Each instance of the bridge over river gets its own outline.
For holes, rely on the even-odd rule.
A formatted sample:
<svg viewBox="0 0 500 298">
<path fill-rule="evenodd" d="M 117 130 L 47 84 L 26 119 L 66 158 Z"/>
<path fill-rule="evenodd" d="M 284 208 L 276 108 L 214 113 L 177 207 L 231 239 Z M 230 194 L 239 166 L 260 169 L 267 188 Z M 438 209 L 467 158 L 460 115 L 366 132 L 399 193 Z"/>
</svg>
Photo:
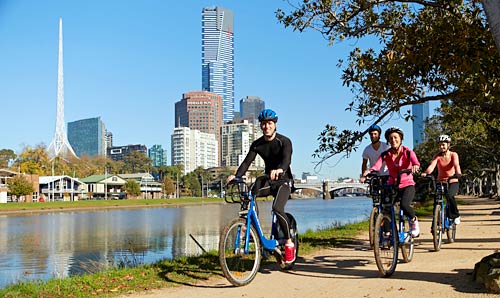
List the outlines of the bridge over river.
<svg viewBox="0 0 500 298">
<path fill-rule="evenodd" d="M 295 183 L 295 187 L 298 189 L 310 189 L 320 191 L 323 195 L 323 199 L 328 199 L 332 198 L 334 193 L 340 190 L 345 189 L 349 189 L 356 190 L 359 192 L 366 192 L 368 185 L 364 183 L 356 182 L 337 182 L 327 180 L 316 182 Z"/>
</svg>

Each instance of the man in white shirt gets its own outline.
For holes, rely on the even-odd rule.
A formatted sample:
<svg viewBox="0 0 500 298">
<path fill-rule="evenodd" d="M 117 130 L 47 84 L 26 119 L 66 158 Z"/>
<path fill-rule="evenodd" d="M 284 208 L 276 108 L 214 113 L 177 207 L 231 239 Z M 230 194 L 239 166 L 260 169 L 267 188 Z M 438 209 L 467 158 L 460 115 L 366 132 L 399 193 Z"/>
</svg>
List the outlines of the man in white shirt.
<svg viewBox="0 0 500 298">
<path fill-rule="evenodd" d="M 381 129 L 378 125 L 374 124 L 369 127 L 369 132 L 371 144 L 367 146 L 364 150 L 362 154 L 363 161 L 362 162 L 362 166 L 361 177 L 367 169 L 375 164 L 377 160 L 383 152 L 390 148 L 388 144 L 380 141 Z M 387 175 L 388 171 L 384 161 L 384 163 L 379 172 L 380 175 Z M 367 165 L 369 160 L 369 166 Z"/>
</svg>

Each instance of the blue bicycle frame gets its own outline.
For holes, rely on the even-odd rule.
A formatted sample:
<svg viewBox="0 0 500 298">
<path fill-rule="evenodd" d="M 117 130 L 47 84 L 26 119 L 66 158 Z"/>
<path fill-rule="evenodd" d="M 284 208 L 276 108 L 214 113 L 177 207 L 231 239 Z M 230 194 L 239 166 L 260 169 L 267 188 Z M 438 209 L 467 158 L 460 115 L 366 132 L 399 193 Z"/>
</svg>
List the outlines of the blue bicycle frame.
<svg viewBox="0 0 500 298">
<path fill-rule="evenodd" d="M 251 192 L 247 193 L 250 198 L 250 202 L 248 210 L 240 211 L 240 217 L 244 217 L 246 215 L 247 219 L 246 230 L 245 235 L 246 239 L 250 239 L 250 228 L 252 224 L 256 229 L 261 242 L 265 250 L 273 251 L 279 244 L 277 240 L 272 238 L 274 236 L 271 236 L 271 239 L 267 239 L 264 234 L 261 227 L 260 223 L 255 207 L 255 199 L 252 193 Z M 245 253 L 248 253 L 249 249 L 249 241 L 245 241 Z M 273 213 L 273 229 L 274 231 L 275 220 L 275 216 Z M 240 241 L 237 238 L 236 241 Z"/>
</svg>

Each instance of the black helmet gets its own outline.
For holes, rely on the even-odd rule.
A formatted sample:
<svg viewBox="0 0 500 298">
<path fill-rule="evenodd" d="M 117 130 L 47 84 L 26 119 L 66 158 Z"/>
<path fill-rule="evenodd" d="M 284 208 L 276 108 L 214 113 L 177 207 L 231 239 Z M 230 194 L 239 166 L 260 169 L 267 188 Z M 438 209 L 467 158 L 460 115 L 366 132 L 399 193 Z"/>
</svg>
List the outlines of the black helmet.
<svg viewBox="0 0 500 298">
<path fill-rule="evenodd" d="M 258 117 L 259 122 L 271 120 L 272 121 L 277 122 L 278 118 L 277 113 L 270 109 L 263 109 L 265 110 L 261 111 Z"/>
<path fill-rule="evenodd" d="M 381 128 L 378 125 L 374 124 L 370 126 L 368 130 L 369 134 L 370 133 L 373 131 L 378 131 L 380 136 L 381 132 Z"/>
<path fill-rule="evenodd" d="M 404 134 L 402 130 L 398 127 L 395 126 L 391 127 L 385 131 L 385 138 L 388 142 L 390 134 L 394 133 L 395 132 L 399 134 L 401 138 L 401 140 L 403 140 Z"/>
</svg>

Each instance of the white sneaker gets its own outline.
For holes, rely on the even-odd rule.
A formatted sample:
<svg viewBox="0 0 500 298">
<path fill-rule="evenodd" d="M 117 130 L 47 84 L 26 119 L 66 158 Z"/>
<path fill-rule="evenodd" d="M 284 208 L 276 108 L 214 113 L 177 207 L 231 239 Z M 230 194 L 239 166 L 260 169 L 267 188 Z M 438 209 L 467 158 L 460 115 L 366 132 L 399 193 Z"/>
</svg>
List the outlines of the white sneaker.
<svg viewBox="0 0 500 298">
<path fill-rule="evenodd" d="M 454 221 L 455 225 L 459 225 L 461 222 L 461 221 L 460 217 L 458 217 L 454 219 Z"/>
<path fill-rule="evenodd" d="M 414 218 L 416 219 L 410 222 L 411 226 L 411 232 L 413 237 L 415 238 L 419 237 L 420 231 L 419 225 L 417 217 Z"/>
</svg>

